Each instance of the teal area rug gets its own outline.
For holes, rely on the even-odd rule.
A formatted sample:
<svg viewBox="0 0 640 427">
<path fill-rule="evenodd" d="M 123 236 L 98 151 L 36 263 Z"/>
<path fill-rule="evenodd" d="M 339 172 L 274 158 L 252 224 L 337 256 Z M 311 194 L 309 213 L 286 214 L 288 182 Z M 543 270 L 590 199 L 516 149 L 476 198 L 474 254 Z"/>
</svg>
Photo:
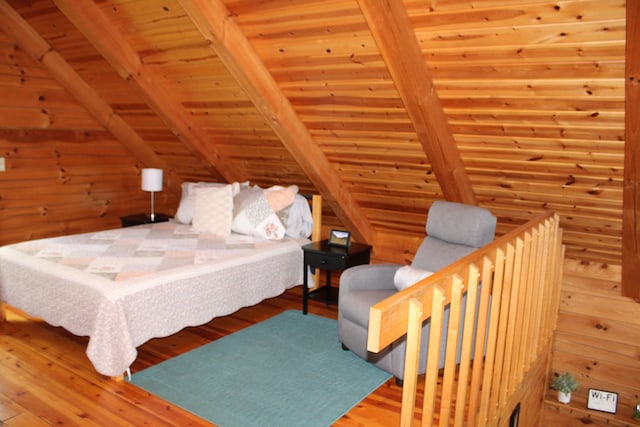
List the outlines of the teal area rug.
<svg viewBox="0 0 640 427">
<path fill-rule="evenodd" d="M 132 382 L 140 387 L 222 427 L 285 426 L 325 427 L 332 424 L 373 391 L 390 378 L 389 374 L 364 361 L 349 351 L 343 351 L 337 339 L 337 321 L 291 310 L 250 327 L 132 375 Z"/>
</svg>

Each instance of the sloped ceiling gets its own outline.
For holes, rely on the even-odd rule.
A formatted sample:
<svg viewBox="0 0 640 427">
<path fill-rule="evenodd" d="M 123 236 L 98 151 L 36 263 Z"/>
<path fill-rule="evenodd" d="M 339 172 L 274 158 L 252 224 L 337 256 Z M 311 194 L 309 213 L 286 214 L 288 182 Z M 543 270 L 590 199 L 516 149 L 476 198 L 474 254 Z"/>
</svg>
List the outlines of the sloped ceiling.
<svg viewBox="0 0 640 427">
<path fill-rule="evenodd" d="M 482 205 L 499 217 L 498 234 L 503 234 L 548 208 L 560 213 L 568 256 L 605 263 L 621 264 L 625 127 L 625 1 L 568 0 L 564 1 L 426 0 L 381 1 L 357 0 L 166 0 L 77 2 L 72 0 L 1 1 L 5 34 L 44 65 L 108 129 L 144 164 L 161 166 L 169 172 L 175 192 L 183 180 L 248 180 L 263 186 L 295 183 L 305 192 L 321 192 L 337 225 L 348 227 L 357 239 L 376 244 L 396 235 L 420 235 L 429 205 L 438 198 Z"/>
</svg>

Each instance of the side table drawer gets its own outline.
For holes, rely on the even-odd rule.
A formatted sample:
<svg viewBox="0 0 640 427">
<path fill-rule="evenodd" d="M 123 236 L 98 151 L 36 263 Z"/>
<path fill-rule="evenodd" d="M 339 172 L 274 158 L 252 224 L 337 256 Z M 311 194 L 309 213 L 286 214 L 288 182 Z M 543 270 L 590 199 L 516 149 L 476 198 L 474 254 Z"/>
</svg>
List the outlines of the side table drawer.
<svg viewBox="0 0 640 427">
<path fill-rule="evenodd" d="M 332 255 L 334 254 L 321 253 L 305 252 L 304 254 L 305 262 L 307 265 L 327 270 L 339 270 L 344 268 L 345 262 L 344 256 L 338 254 Z"/>
</svg>

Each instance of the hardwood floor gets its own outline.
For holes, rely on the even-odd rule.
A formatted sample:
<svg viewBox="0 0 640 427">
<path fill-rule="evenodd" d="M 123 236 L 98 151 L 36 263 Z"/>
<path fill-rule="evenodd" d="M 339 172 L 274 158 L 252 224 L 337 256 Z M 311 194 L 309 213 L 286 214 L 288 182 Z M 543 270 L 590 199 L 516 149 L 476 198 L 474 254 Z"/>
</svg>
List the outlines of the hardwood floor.
<svg viewBox="0 0 640 427">
<path fill-rule="evenodd" d="M 0 324 L 0 426 L 45 426 L 49 425 L 68 426 L 80 425 L 85 426 L 210 426 L 211 424 L 126 382 L 115 382 L 95 372 L 85 353 L 87 338 L 74 336 L 66 331 L 29 318 L 10 308 L 7 314 L 8 321 Z M 297 287 L 281 296 L 241 310 L 229 316 L 217 318 L 203 326 L 187 328 L 169 337 L 151 340 L 138 348 L 138 357 L 132 366 L 133 373 L 273 316 L 287 309 L 301 309 L 301 287 Z M 401 391 L 392 378 L 333 425 L 345 427 L 398 425 L 399 420 Z M 308 312 L 337 319 L 337 308 L 312 301 Z"/>
</svg>

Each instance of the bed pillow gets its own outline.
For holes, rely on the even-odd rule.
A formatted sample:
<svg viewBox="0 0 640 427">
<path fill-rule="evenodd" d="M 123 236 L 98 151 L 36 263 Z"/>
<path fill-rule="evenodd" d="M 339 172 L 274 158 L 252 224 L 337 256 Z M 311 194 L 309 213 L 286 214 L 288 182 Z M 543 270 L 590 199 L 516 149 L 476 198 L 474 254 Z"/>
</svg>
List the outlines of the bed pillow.
<svg viewBox="0 0 640 427">
<path fill-rule="evenodd" d="M 204 232 L 227 237 L 231 232 L 231 226 L 233 207 L 232 185 L 226 185 L 222 187 L 212 186 L 198 189 L 194 191 L 194 211 L 192 223 L 193 229 L 198 232 Z"/>
<path fill-rule="evenodd" d="M 287 223 L 289 219 L 289 213 L 291 208 L 295 202 L 298 190 L 297 186 L 293 185 L 288 187 L 274 186 L 264 190 L 265 194 L 270 205 L 280 221 L 285 227 L 285 231 L 287 228 Z"/>
<path fill-rule="evenodd" d="M 227 185 L 231 185 L 232 193 L 234 195 L 238 193 L 243 188 L 248 188 L 249 183 L 248 181 L 243 183 L 235 182 L 231 184 L 211 182 L 184 182 L 182 185 L 182 194 L 180 202 L 174 218 L 178 221 L 184 224 L 191 224 L 194 213 L 195 191 L 200 188 L 205 188 L 212 187 L 221 188 Z"/>
<path fill-rule="evenodd" d="M 394 285 L 398 290 L 402 290 L 413 285 L 423 279 L 430 276 L 433 272 L 421 269 L 407 265 L 399 268 L 396 272 L 394 276 Z"/>
<path fill-rule="evenodd" d="M 273 212 L 277 213 L 282 210 L 289 208 L 294 202 L 295 196 L 297 192 L 297 186 L 286 187 L 276 186 L 272 186 L 272 187 L 265 189 L 264 193 L 271 208 Z"/>
<path fill-rule="evenodd" d="M 281 214 L 282 211 L 278 212 L 278 216 L 285 225 L 286 231 L 286 235 L 295 238 L 308 238 L 311 236 L 313 229 L 313 216 L 307 200 L 303 195 L 296 194 L 294 202 L 287 210 L 287 215 L 283 218 Z"/>
<path fill-rule="evenodd" d="M 221 188 L 228 184 L 223 183 L 201 182 L 184 182 L 182 185 L 182 195 L 180 203 L 175 215 L 176 220 L 184 224 L 191 224 L 194 215 L 195 203 L 195 189 L 212 187 Z"/>
<path fill-rule="evenodd" d="M 255 187 L 250 189 L 242 190 L 234 197 L 233 216 L 231 226 L 231 230 L 237 233 L 249 235 L 256 235 L 271 240 L 279 240 L 283 238 L 285 233 L 284 226 L 271 207 L 264 191 L 259 188 Z"/>
</svg>

